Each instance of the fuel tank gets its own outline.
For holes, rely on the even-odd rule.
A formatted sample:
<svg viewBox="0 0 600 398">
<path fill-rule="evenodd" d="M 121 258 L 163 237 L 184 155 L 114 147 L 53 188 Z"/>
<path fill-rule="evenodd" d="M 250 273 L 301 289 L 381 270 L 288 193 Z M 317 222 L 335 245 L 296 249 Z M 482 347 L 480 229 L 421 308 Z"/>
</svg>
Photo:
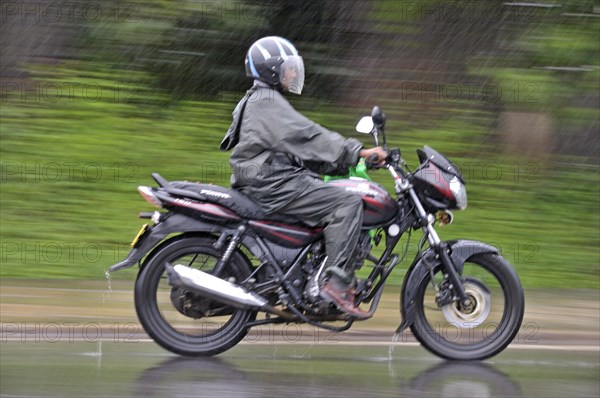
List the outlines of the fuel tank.
<svg viewBox="0 0 600 398">
<path fill-rule="evenodd" d="M 361 197 L 364 205 L 363 226 L 369 228 L 383 225 L 392 220 L 398 211 L 398 204 L 387 192 L 381 185 L 364 179 L 342 179 L 338 180 L 334 180 L 329 183 Z"/>
</svg>

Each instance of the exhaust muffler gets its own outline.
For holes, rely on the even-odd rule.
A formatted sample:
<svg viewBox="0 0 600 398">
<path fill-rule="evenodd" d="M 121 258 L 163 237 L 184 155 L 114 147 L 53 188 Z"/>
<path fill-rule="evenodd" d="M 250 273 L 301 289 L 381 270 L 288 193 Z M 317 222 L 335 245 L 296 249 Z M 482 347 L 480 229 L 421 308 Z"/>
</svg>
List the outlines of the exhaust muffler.
<svg viewBox="0 0 600 398">
<path fill-rule="evenodd" d="M 272 312 L 281 315 L 282 311 L 276 310 L 270 305 L 266 299 L 257 294 L 248 291 L 244 288 L 233 283 L 224 280 L 202 271 L 179 264 L 173 266 L 167 263 L 166 266 L 170 285 L 176 287 L 184 288 L 206 297 L 212 298 L 237 308 L 246 309 L 258 309 L 262 311 Z M 283 313 L 289 316 L 289 313 Z"/>
</svg>

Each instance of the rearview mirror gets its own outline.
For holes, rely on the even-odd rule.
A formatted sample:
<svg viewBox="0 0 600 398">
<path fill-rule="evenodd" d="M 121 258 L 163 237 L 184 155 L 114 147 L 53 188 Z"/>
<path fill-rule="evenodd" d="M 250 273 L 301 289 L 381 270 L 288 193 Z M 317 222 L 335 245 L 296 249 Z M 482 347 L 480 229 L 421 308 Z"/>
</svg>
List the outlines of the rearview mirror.
<svg viewBox="0 0 600 398">
<path fill-rule="evenodd" d="M 372 110 L 371 116 L 373 123 L 379 127 L 383 127 L 385 124 L 386 120 L 386 116 L 378 106 L 374 106 Z"/>
<path fill-rule="evenodd" d="M 370 134 L 373 131 L 374 125 L 372 117 L 368 116 L 366 116 L 361 118 L 356 127 L 356 131 L 360 133 L 366 134 Z"/>
</svg>

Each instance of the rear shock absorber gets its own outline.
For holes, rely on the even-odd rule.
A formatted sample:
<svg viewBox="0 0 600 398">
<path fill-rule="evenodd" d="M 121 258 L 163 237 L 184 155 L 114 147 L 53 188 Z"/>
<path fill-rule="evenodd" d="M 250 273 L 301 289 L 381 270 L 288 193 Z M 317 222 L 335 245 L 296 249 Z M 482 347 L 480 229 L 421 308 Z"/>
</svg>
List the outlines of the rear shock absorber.
<svg viewBox="0 0 600 398">
<path fill-rule="evenodd" d="M 240 225 L 235 232 L 232 237 L 228 244 L 223 254 L 215 266 L 212 275 L 219 277 L 225 268 L 229 261 L 232 255 L 237 248 L 238 245 L 245 232 L 246 228 L 244 225 Z"/>
</svg>

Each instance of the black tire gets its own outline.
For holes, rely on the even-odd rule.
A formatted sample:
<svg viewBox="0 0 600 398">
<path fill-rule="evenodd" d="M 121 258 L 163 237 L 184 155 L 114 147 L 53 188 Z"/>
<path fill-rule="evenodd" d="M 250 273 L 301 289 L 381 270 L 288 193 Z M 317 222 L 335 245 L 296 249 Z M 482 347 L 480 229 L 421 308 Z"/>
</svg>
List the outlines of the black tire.
<svg viewBox="0 0 600 398">
<path fill-rule="evenodd" d="M 487 253 L 472 256 L 466 263 L 461 277 L 470 287 L 475 297 L 481 296 L 478 301 L 477 310 L 463 311 L 455 303 L 449 304 L 442 310 L 435 304 L 435 293 L 431 285 L 429 274 L 419 285 L 416 296 L 416 302 L 420 303 L 416 309 L 414 322 L 411 326 L 411 331 L 420 343 L 429 351 L 443 358 L 458 360 L 482 360 L 496 355 L 509 345 L 518 332 L 522 322 L 524 311 L 524 293 L 517 274 L 505 259 L 496 254 Z M 440 265 L 435 270 L 436 285 L 441 279 Z"/>
<path fill-rule="evenodd" d="M 237 309 L 202 298 L 195 298 L 196 302 L 204 303 L 208 306 L 218 306 L 224 309 L 221 313 L 225 315 L 215 317 L 187 316 L 176 309 L 171 300 L 172 287 L 168 283 L 165 265 L 168 262 L 174 265 L 180 263 L 197 268 L 210 273 L 220 254 L 213 246 L 216 240 L 212 237 L 182 236 L 168 241 L 147 259 L 137 278 L 135 286 L 135 308 L 142 325 L 151 338 L 168 350 L 181 355 L 192 356 L 209 356 L 223 352 L 236 345 L 247 333 L 246 324 L 256 318 L 256 311 Z M 251 267 L 246 258 L 238 251 L 231 256 L 230 262 L 222 277 L 240 282 L 250 274 Z"/>
</svg>

